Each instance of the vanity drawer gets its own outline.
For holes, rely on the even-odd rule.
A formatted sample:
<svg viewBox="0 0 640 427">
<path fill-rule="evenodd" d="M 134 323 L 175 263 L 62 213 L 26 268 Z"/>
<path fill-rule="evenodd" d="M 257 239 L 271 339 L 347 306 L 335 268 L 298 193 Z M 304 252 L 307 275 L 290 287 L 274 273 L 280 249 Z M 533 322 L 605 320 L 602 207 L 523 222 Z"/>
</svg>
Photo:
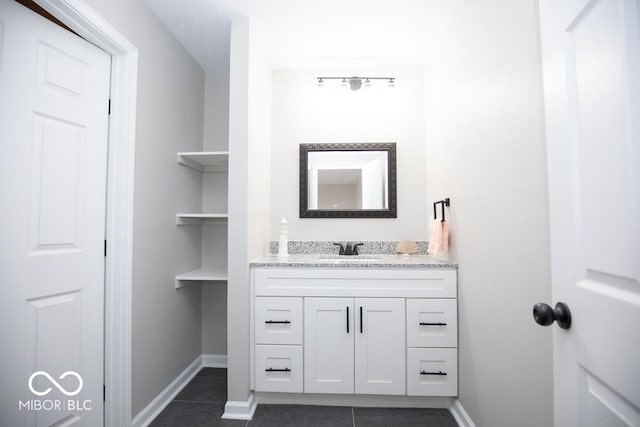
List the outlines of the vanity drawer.
<svg viewBox="0 0 640 427">
<path fill-rule="evenodd" d="M 407 343 L 408 347 L 457 347 L 457 299 L 406 299 L 407 326 Z"/>
<path fill-rule="evenodd" d="M 255 390 L 259 392 L 278 392 L 299 393 L 303 393 L 303 351 L 302 346 L 264 345 L 255 345 Z"/>
<path fill-rule="evenodd" d="M 408 348 L 407 353 L 407 395 L 412 396 L 457 396 L 457 349 L 453 348 Z"/>
<path fill-rule="evenodd" d="M 457 298 L 457 274 L 455 269 L 414 269 L 406 268 L 402 269 L 382 268 L 256 268 L 254 273 L 255 287 L 255 295 L 260 296 L 343 297 L 397 297 L 420 298 Z"/>
<path fill-rule="evenodd" d="M 301 345 L 303 342 L 303 299 L 296 297 L 291 298 L 279 297 L 257 297 L 255 300 L 255 344 L 297 344 Z"/>
</svg>

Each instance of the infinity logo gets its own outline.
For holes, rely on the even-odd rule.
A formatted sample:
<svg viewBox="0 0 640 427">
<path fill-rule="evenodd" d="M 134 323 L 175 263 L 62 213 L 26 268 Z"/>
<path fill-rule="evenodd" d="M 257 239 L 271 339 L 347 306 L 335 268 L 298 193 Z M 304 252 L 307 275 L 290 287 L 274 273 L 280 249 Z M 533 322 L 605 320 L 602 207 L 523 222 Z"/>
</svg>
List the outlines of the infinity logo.
<svg viewBox="0 0 640 427">
<path fill-rule="evenodd" d="M 52 377 L 48 373 L 44 371 L 35 371 L 29 378 L 28 384 L 30 391 L 34 394 L 38 396 L 43 396 L 49 394 L 53 388 L 50 387 L 45 390 L 41 392 L 37 391 L 33 386 L 33 382 L 36 377 L 41 375 L 45 377 L 61 392 L 67 396 L 72 396 L 76 395 L 80 392 L 83 387 L 83 381 L 80 375 L 73 371 L 68 371 L 62 374 L 59 378 L 61 380 L 69 376 L 73 376 L 77 378 L 79 384 L 77 389 L 70 392 L 65 389 Z"/>
</svg>

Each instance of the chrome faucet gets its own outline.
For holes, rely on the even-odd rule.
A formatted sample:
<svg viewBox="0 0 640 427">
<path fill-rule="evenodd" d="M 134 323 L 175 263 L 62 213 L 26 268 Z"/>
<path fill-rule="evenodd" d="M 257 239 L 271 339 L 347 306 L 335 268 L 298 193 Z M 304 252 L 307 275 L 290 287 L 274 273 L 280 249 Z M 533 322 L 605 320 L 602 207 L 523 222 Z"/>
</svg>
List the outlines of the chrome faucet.
<svg viewBox="0 0 640 427">
<path fill-rule="evenodd" d="M 358 246 L 362 246 L 364 244 L 362 243 L 357 243 L 352 245 L 352 244 L 347 242 L 346 247 L 341 244 L 343 243 L 332 243 L 335 245 L 340 247 L 339 251 L 339 255 L 344 255 L 348 256 L 355 255 L 359 255 L 358 250 Z"/>
</svg>

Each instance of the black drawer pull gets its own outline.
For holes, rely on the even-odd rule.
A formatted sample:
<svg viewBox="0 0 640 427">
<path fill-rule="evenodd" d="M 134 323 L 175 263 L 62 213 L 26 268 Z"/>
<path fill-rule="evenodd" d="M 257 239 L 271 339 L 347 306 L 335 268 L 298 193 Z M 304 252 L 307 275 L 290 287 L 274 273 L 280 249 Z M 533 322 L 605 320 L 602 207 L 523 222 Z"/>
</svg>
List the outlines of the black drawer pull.
<svg viewBox="0 0 640 427">
<path fill-rule="evenodd" d="M 264 322 L 266 323 L 264 324 L 290 324 L 291 322 L 292 321 L 286 320 L 281 321 L 273 320 L 268 320 Z"/>
<path fill-rule="evenodd" d="M 291 370 L 290 368 L 278 369 L 270 368 L 265 369 L 266 372 L 290 372 Z"/>
<path fill-rule="evenodd" d="M 350 332 L 349 323 L 349 306 L 347 306 L 346 309 L 346 332 L 348 333 Z"/>
<path fill-rule="evenodd" d="M 448 323 L 438 322 L 420 322 L 419 325 L 422 326 L 446 326 L 447 324 Z"/>
<path fill-rule="evenodd" d="M 360 311 L 359 309 L 360 317 L 360 332 L 362 335 L 363 331 L 363 308 L 364 307 L 360 306 Z"/>
<path fill-rule="evenodd" d="M 440 371 L 436 372 L 432 372 L 424 371 L 424 370 L 420 372 L 420 375 L 431 375 L 446 376 L 447 374 L 448 373 Z"/>
</svg>

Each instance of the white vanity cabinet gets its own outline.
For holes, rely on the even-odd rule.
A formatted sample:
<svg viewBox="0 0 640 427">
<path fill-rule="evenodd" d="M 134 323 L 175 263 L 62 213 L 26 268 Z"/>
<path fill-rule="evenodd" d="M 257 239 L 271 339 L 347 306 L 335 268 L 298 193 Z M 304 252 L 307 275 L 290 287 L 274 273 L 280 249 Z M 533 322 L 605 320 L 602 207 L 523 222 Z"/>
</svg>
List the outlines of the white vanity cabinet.
<svg viewBox="0 0 640 427">
<path fill-rule="evenodd" d="M 259 392 L 272 392 L 375 395 L 457 396 L 457 329 L 456 270 L 437 268 L 320 268 L 254 267 L 252 271 L 253 317 L 252 345 L 254 366 L 254 389 Z"/>
</svg>

